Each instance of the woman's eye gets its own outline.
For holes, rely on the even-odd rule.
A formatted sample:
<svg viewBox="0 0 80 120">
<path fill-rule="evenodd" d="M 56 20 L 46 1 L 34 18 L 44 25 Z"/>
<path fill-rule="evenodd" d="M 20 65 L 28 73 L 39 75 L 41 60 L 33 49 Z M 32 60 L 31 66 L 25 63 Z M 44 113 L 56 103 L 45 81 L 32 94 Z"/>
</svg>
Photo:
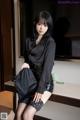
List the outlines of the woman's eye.
<svg viewBox="0 0 80 120">
<path fill-rule="evenodd" d="M 45 27 L 47 27 L 47 24 L 44 24 Z"/>
<path fill-rule="evenodd" d="M 44 24 L 38 23 L 39 26 L 42 25 L 46 27 L 47 27 L 47 24 Z"/>
<path fill-rule="evenodd" d="M 41 23 L 38 23 L 38 25 L 41 25 Z"/>
</svg>

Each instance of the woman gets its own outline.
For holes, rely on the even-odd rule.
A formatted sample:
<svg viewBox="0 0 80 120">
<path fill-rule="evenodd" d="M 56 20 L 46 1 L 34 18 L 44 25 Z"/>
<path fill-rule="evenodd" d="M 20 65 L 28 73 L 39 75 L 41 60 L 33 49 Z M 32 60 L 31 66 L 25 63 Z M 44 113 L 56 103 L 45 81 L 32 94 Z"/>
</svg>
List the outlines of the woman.
<svg viewBox="0 0 80 120">
<path fill-rule="evenodd" d="M 23 64 L 21 69 L 26 68 L 27 68 L 31 69 L 36 79 L 38 84 L 36 89 L 33 94 L 29 94 L 29 96 L 24 98 L 24 100 L 22 101 L 19 100 L 19 104 L 17 110 L 17 120 L 33 120 L 35 113 L 41 109 L 42 107 L 47 101 L 50 97 L 53 91 L 53 81 L 51 76 L 51 72 L 53 67 L 55 54 L 55 44 L 54 40 L 51 36 L 51 32 L 53 24 L 53 21 L 51 16 L 49 12 L 45 11 L 43 11 L 39 13 L 39 14 L 36 18 L 34 22 L 34 36 L 35 37 L 26 39 L 26 49 L 24 57 L 25 59 L 25 63 Z"/>
</svg>

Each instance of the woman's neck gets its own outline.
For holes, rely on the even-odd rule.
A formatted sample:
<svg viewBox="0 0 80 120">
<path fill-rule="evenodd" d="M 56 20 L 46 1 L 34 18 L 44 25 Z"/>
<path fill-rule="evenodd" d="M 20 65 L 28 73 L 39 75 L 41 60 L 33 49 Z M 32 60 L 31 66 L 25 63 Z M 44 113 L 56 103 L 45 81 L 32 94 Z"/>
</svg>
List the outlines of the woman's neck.
<svg viewBox="0 0 80 120">
<path fill-rule="evenodd" d="M 43 36 L 41 35 L 40 34 L 36 40 L 36 44 L 38 44 L 41 40 Z"/>
</svg>

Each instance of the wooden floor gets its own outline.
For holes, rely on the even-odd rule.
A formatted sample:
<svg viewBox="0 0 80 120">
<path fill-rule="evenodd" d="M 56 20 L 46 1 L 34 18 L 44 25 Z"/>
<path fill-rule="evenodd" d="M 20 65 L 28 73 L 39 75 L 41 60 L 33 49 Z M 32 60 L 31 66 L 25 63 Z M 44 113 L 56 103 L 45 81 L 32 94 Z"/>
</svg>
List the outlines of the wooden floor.
<svg viewBox="0 0 80 120">
<path fill-rule="evenodd" d="M 3 106 L 7 107 L 12 109 L 13 107 L 13 103 L 12 105 L 13 101 L 13 96 L 12 92 L 4 91 L 5 92 L 0 92 L 0 105 Z"/>
<path fill-rule="evenodd" d="M 13 109 L 13 103 L 12 105 L 13 100 L 13 96 L 12 92 L 4 91 L 5 92 L 0 92 L 0 114 L 3 113 L 7 113 L 8 114 L 7 118 L 8 116 L 8 120 L 13 120 L 14 118 L 14 113 L 12 109 Z M 0 119 L 1 120 L 1 117 Z"/>
</svg>

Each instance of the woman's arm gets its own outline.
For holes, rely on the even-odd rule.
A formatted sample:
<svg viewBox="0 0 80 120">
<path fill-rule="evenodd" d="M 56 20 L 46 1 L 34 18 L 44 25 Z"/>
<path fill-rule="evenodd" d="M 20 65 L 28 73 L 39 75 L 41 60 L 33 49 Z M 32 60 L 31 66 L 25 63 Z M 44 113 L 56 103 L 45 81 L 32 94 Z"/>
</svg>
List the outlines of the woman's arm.
<svg viewBox="0 0 80 120">
<path fill-rule="evenodd" d="M 55 52 L 55 44 L 54 40 L 51 40 L 49 44 L 46 52 L 44 61 L 42 74 L 40 80 L 39 85 L 37 91 L 39 93 L 43 93 L 44 91 L 45 84 L 46 82 L 49 83 L 49 82 L 51 78 L 50 79 L 51 75 L 51 72 L 54 64 Z"/>
</svg>

